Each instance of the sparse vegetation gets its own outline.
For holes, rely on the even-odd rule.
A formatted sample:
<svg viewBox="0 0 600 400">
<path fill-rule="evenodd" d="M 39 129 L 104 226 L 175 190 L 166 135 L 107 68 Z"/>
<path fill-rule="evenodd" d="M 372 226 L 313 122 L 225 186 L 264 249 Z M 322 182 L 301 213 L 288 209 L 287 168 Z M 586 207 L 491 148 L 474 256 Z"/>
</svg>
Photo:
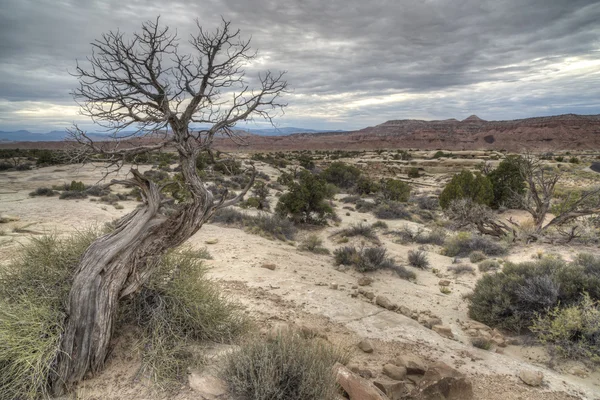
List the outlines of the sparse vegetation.
<svg viewBox="0 0 600 400">
<path fill-rule="evenodd" d="M 41 188 L 38 188 L 34 191 L 28 194 L 31 196 L 48 196 L 46 197 L 56 196 L 58 193 L 50 188 L 43 187 L 39 187 Z"/>
<path fill-rule="evenodd" d="M 298 248 L 298 249 L 304 251 L 308 251 L 317 254 L 329 254 L 330 252 L 328 249 L 323 247 L 323 241 L 317 235 L 311 234 L 306 238 L 302 241 Z"/>
<path fill-rule="evenodd" d="M 293 240 L 297 232 L 295 225 L 288 219 L 275 215 L 264 213 L 254 216 L 248 215 L 234 209 L 227 208 L 220 210 L 214 214 L 210 221 L 213 223 L 219 223 L 227 225 L 235 225 L 246 228 L 251 233 L 260 235 L 271 239 L 286 240 Z"/>
<path fill-rule="evenodd" d="M 377 241 L 378 239 L 373 227 L 367 224 L 363 223 L 359 223 L 357 224 L 353 224 L 349 227 L 336 233 L 342 236 L 351 237 L 360 236 L 370 240 Z"/>
<path fill-rule="evenodd" d="M 463 171 L 455 175 L 452 179 L 446 186 L 440 195 L 439 200 L 439 204 L 445 210 L 450 204 L 454 200 L 466 198 L 471 199 L 473 202 L 485 205 L 490 205 L 493 199 L 493 188 L 489 179 L 478 172 L 474 174 L 467 170 Z"/>
<path fill-rule="evenodd" d="M 474 269 L 471 265 L 465 264 L 456 264 L 458 265 L 453 265 L 449 267 L 448 266 L 448 271 L 452 272 L 457 275 L 463 274 L 466 273 L 472 274 L 474 273 Z"/>
<path fill-rule="evenodd" d="M 418 250 L 414 251 L 412 250 L 408 252 L 408 261 L 411 266 L 421 269 L 426 269 L 429 267 L 430 263 L 426 252 L 422 250 Z"/>
<path fill-rule="evenodd" d="M 478 264 L 478 268 L 480 272 L 484 272 L 495 271 L 500 270 L 501 266 L 499 262 L 495 260 L 488 260 L 490 259 L 482 261 Z"/>
<path fill-rule="evenodd" d="M 379 247 L 366 247 L 356 248 L 352 246 L 346 246 L 334 250 L 334 261 L 335 265 L 339 265 L 354 266 L 359 272 L 367 272 L 382 269 L 394 269 L 402 279 L 413 279 L 417 276 L 401 266 L 397 266 L 393 260 L 387 256 L 387 252 L 385 248 Z"/>
<path fill-rule="evenodd" d="M 259 339 L 243 344 L 240 349 L 228 356 L 221 373 L 231 392 L 237 398 L 247 400 L 271 400 L 275 399 L 304 400 L 310 399 L 321 400 L 328 400 L 334 397 L 337 389 L 332 367 L 337 362 L 346 362 L 346 356 L 325 342 L 312 339 L 303 339 L 300 335 L 289 333 L 265 339 Z"/>
<path fill-rule="evenodd" d="M 506 248 L 500 243 L 488 238 L 467 232 L 459 232 L 459 233 L 449 238 L 445 241 L 444 254 L 451 257 L 466 257 L 474 251 L 479 251 L 488 256 L 497 256 L 502 255 L 506 252 Z"/>
<path fill-rule="evenodd" d="M 409 220 L 412 218 L 411 214 L 402 203 L 388 201 L 378 205 L 374 208 L 373 213 L 377 218 L 384 219 L 404 219 Z"/>
<path fill-rule="evenodd" d="M 469 256 L 469 260 L 473 263 L 477 263 L 486 259 L 487 258 L 486 254 L 481 251 L 472 251 Z"/>
</svg>

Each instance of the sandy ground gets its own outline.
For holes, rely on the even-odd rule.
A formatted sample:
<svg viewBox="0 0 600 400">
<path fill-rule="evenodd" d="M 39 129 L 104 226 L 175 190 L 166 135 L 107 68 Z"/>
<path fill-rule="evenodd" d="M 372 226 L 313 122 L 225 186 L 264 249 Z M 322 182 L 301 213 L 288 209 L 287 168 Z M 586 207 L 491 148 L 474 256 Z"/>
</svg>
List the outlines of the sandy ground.
<svg viewBox="0 0 600 400">
<path fill-rule="evenodd" d="M 375 280 L 368 289 L 414 311 L 428 311 L 442 319 L 453 331 L 455 339 L 446 339 L 410 318 L 381 308 L 361 296 L 351 297 L 360 274 L 352 270 L 335 270 L 330 256 L 299 251 L 295 246 L 307 232 L 302 232 L 295 244 L 270 240 L 238 229 L 207 224 L 188 243 L 194 247 L 207 247 L 214 259 L 207 261 L 212 277 L 236 300 L 244 304 L 260 325 L 268 326 L 282 322 L 308 326 L 326 334 L 329 341 L 352 349 L 353 359 L 371 370 L 376 375 L 381 374 L 381 366 L 396 355 L 406 351 L 417 353 L 432 361 L 444 361 L 470 376 L 478 399 L 600 399 L 600 373 L 589 371 L 585 379 L 568 372 L 577 364 L 561 364 L 553 370 L 547 367 L 548 356 L 538 347 L 509 346 L 500 353 L 478 349 L 472 346 L 460 323 L 467 320 L 467 304 L 462 295 L 470 292 L 481 273 L 456 276 L 446 269 L 453 264 L 451 258 L 440 255 L 438 246 L 426 246 L 432 267 L 438 270 L 438 274 L 411 268 L 417 275 L 417 283 L 402 280 L 389 270 L 369 274 Z M 118 202 L 125 208 L 120 211 L 109 205 L 83 200 L 60 200 L 56 198 L 29 197 L 28 193 L 38 187 L 79 180 L 90 185 L 98 182 L 103 170 L 90 167 L 65 166 L 43 168 L 31 171 L 0 173 L 0 214 L 16 216 L 20 220 L 0 225 L 0 262 L 7 262 L 30 237 L 42 233 L 62 234 L 93 225 L 103 224 L 121 216 L 135 208 L 138 203 L 133 201 Z M 116 348 L 105 372 L 99 376 L 83 383 L 76 397 L 84 399 L 133 399 L 166 398 L 189 399 L 196 398 L 189 389 L 184 389 L 175 397 L 162 394 L 135 379 L 137 358 L 124 340 Z M 371 214 L 342 210 L 342 203 L 336 205 L 341 219 L 339 226 L 316 231 L 330 251 L 338 247 L 334 233 L 351 224 L 363 221 L 369 223 L 377 221 Z M 561 252 L 567 259 L 582 249 L 535 246 L 530 248 L 515 248 L 506 258 L 512 261 L 528 260 L 538 252 Z M 405 265 L 406 253 L 417 246 L 397 244 L 380 230 L 378 234 L 380 241 L 399 264 Z M 526 387 L 516 375 L 523 369 L 543 371 L 545 384 L 540 388 Z M 371 338 L 375 344 L 375 353 L 365 355 L 354 346 L 363 338 Z M 450 279 L 451 294 L 441 294 L 438 283 L 441 279 Z M 400 221 L 387 221 L 390 230 L 407 225 L 417 228 L 414 223 Z M 274 271 L 260 267 L 263 263 L 276 264 Z M 360 240 L 351 240 L 350 244 L 359 244 Z"/>
</svg>

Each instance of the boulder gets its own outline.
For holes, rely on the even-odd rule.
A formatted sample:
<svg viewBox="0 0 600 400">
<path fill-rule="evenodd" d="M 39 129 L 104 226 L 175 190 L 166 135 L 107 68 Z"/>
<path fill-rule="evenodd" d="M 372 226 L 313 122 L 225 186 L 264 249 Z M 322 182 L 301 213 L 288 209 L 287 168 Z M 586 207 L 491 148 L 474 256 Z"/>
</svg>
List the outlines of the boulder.
<svg viewBox="0 0 600 400">
<path fill-rule="evenodd" d="M 363 339 L 362 341 L 358 343 L 358 346 L 363 352 L 368 353 L 372 353 L 374 350 L 373 346 L 370 340 L 366 339 Z"/>
<path fill-rule="evenodd" d="M 430 328 L 441 336 L 451 339 L 453 339 L 454 335 L 450 327 L 446 325 L 435 325 Z"/>
<path fill-rule="evenodd" d="M 261 265 L 261 268 L 269 269 L 270 270 L 274 270 L 276 269 L 276 265 L 271 263 L 266 263 Z"/>
<path fill-rule="evenodd" d="M 467 379 L 465 375 L 454 369 L 441 361 L 430 366 L 413 395 L 415 399 L 428 400 L 468 400 L 473 399 L 473 391 L 471 382 Z"/>
<path fill-rule="evenodd" d="M 392 400 L 398 400 L 405 399 L 410 392 L 410 390 L 407 386 L 407 383 L 402 381 L 395 381 L 384 378 L 380 378 L 372 382 L 375 386 L 384 393 L 385 393 L 388 398 Z"/>
<path fill-rule="evenodd" d="M 381 390 L 376 387 L 369 381 L 357 375 L 339 363 L 336 363 L 333 368 L 336 377 L 336 381 L 343 389 L 347 394 L 350 400 L 390 400 Z"/>
<path fill-rule="evenodd" d="M 375 302 L 378 306 L 385 308 L 389 310 L 393 311 L 398 307 L 390 301 L 386 296 L 381 296 L 381 295 L 376 297 Z"/>
<path fill-rule="evenodd" d="M 210 375 L 200 375 L 192 371 L 188 378 L 190 388 L 197 394 L 199 399 L 209 400 L 216 399 L 222 399 L 227 393 L 227 387 L 225 382 L 218 378 Z"/>
<path fill-rule="evenodd" d="M 386 364 L 383 368 L 383 374 L 394 380 L 400 381 L 405 379 L 407 372 L 406 368 L 401 366 L 397 366 L 393 364 Z"/>
<path fill-rule="evenodd" d="M 359 278 L 357 283 L 358 283 L 359 286 L 366 286 L 370 285 L 373 281 L 373 279 L 367 276 L 363 276 Z"/>
<path fill-rule="evenodd" d="M 537 387 L 541 385 L 543 380 L 543 373 L 538 371 L 524 370 L 522 370 L 519 374 L 519 378 L 525 383 L 530 386 Z"/>
<path fill-rule="evenodd" d="M 449 280 L 440 280 L 439 282 L 439 286 L 444 286 L 446 287 L 450 285 L 451 283 L 451 281 Z"/>
<path fill-rule="evenodd" d="M 407 374 L 424 375 L 428 368 L 427 365 L 419 356 L 411 354 L 404 354 L 404 355 L 397 357 L 392 363 L 397 366 L 406 368 Z"/>
</svg>

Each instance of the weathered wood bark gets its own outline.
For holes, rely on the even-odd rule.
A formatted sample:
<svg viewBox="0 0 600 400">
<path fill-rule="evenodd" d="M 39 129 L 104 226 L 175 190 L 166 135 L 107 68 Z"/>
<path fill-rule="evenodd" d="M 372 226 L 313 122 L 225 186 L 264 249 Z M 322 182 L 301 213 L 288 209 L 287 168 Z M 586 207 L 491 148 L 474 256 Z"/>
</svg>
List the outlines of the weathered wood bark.
<svg viewBox="0 0 600 400">
<path fill-rule="evenodd" d="M 168 250 L 181 244 L 198 231 L 217 209 L 230 205 L 241 199 L 254 182 L 254 174 L 250 182 L 236 198 L 225 202 L 224 197 L 216 202 L 211 192 L 206 190 L 196 171 L 194 152 L 189 156 L 181 157 L 182 171 L 193 199 L 174 215 L 167 218 L 159 213 L 161 201 L 159 187 L 132 169 L 134 177 L 130 182 L 139 186 L 142 190 L 145 206 L 134 211 L 121 220 L 114 231 L 97 239 L 84 253 L 75 275 L 69 298 L 65 331 L 61 343 L 56 372 L 53 382 L 53 392 L 59 396 L 90 373 L 94 374 L 102 370 L 108 351 L 120 299 L 136 291 L 146 281 L 161 258 Z"/>
</svg>

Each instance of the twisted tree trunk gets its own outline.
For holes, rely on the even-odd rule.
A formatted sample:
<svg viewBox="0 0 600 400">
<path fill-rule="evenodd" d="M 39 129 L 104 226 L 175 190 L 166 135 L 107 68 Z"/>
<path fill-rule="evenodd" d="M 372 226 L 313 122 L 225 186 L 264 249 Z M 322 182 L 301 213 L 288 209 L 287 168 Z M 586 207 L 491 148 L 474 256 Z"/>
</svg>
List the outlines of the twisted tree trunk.
<svg viewBox="0 0 600 400">
<path fill-rule="evenodd" d="M 206 190 L 196 172 L 195 161 L 196 152 L 192 151 L 190 156 L 180 157 L 183 176 L 193 199 L 169 218 L 159 213 L 161 201 L 159 187 L 139 174 L 136 170 L 132 170 L 134 177 L 129 183 L 135 184 L 141 188 L 145 206 L 134 211 L 121 220 L 114 231 L 97 239 L 84 253 L 76 271 L 69 297 L 65 330 L 61 342 L 55 375 L 52 379 L 52 389 L 55 395 L 63 394 L 89 373 L 94 374 L 103 369 L 106 358 L 120 299 L 138 290 L 149 277 L 162 257 L 168 250 L 181 244 L 198 231 L 218 208 L 232 204 L 243 196 L 254 182 L 254 175 L 240 195 L 225 203 L 223 198 L 218 202 L 214 202 L 212 193 Z"/>
</svg>

